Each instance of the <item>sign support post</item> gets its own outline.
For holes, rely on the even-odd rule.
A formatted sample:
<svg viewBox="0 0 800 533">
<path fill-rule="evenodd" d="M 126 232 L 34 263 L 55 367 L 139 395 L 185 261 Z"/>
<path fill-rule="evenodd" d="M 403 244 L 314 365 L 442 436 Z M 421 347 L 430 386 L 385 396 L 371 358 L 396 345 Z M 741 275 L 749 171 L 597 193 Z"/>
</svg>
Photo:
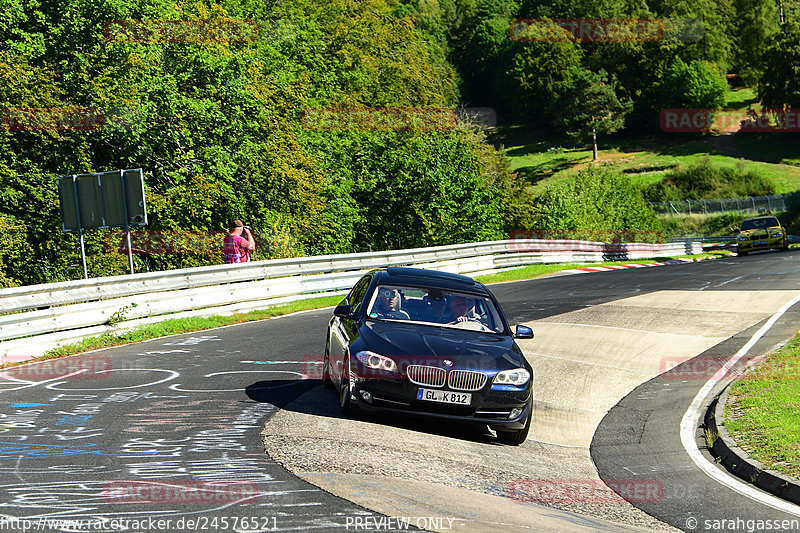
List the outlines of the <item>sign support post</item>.
<svg viewBox="0 0 800 533">
<path fill-rule="evenodd" d="M 83 228 L 81 224 L 80 215 L 80 205 L 77 186 L 76 179 L 76 175 L 72 175 L 73 188 L 76 206 L 76 210 L 79 230 L 81 250 L 82 262 L 83 270 L 85 279 L 88 279 L 88 274 L 86 258 L 85 247 L 83 232 Z"/>
<path fill-rule="evenodd" d="M 127 249 L 129 261 L 130 273 L 134 275 L 134 266 L 133 262 L 132 249 L 129 214 L 127 202 L 126 185 L 124 175 L 124 170 L 120 170 L 120 181 L 122 193 L 122 203 L 124 208 Z"/>
</svg>

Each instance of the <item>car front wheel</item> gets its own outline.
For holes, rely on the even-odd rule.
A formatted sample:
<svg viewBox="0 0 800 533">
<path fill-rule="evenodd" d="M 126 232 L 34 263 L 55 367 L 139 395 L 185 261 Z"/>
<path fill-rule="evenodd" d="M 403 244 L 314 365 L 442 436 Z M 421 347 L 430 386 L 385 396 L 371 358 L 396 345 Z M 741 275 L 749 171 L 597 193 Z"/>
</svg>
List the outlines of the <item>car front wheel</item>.
<svg viewBox="0 0 800 533">
<path fill-rule="evenodd" d="M 330 369 L 330 356 L 329 347 L 327 344 L 323 360 L 322 379 L 323 383 L 326 388 L 333 389 L 334 387 L 333 381 L 331 380 Z"/>
<path fill-rule="evenodd" d="M 341 375 L 341 384 L 339 402 L 342 413 L 346 415 L 351 413 L 352 409 L 351 402 L 350 377 L 349 379 L 350 366 L 349 355 L 347 353 Z"/>
</svg>

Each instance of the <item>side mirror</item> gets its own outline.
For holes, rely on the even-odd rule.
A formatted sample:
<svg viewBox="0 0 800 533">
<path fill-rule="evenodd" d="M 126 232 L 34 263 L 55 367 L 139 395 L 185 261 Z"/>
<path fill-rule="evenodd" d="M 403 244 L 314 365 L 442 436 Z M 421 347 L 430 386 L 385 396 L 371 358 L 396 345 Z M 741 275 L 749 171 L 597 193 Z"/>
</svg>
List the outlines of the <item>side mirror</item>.
<svg viewBox="0 0 800 533">
<path fill-rule="evenodd" d="M 514 338 L 523 339 L 533 339 L 534 335 L 533 330 L 529 327 L 522 325 L 516 325 L 516 331 L 513 336 Z"/>
<path fill-rule="evenodd" d="M 334 316 L 342 318 L 353 318 L 352 308 L 348 303 L 344 303 L 337 305 L 333 312 Z"/>
</svg>

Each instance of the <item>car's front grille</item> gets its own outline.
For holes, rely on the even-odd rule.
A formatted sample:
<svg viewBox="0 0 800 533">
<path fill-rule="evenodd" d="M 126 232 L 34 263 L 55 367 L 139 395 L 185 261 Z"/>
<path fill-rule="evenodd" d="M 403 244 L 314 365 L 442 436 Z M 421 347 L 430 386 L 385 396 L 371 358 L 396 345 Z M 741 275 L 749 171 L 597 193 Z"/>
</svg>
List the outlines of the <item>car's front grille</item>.
<svg viewBox="0 0 800 533">
<path fill-rule="evenodd" d="M 423 365 L 409 365 L 406 370 L 409 381 L 418 385 L 436 387 L 442 387 L 446 380 L 446 372 L 444 369 L 436 367 Z"/>
<path fill-rule="evenodd" d="M 448 379 L 448 384 L 451 389 L 463 391 L 477 391 L 484 387 L 488 379 L 486 374 L 480 372 L 463 370 L 454 370 L 450 372 Z"/>
</svg>

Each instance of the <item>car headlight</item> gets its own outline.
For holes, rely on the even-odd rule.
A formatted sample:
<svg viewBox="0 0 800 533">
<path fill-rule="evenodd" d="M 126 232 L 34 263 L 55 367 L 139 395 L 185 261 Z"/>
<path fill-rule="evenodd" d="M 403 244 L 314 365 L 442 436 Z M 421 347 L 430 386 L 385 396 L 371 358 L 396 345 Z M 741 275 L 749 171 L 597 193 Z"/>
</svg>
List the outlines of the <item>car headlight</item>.
<svg viewBox="0 0 800 533">
<path fill-rule="evenodd" d="M 398 369 L 396 363 L 388 357 L 369 351 L 360 351 L 354 355 L 360 362 L 369 368 L 377 370 L 383 370 L 389 372 L 397 372 Z"/>
<path fill-rule="evenodd" d="M 740 241 L 746 241 L 750 239 L 747 236 L 743 235 L 739 235 L 738 237 L 737 235 L 737 240 Z"/>
<path fill-rule="evenodd" d="M 518 368 L 516 369 L 502 371 L 495 375 L 492 383 L 501 384 L 505 384 L 519 386 L 525 385 L 530 380 L 530 372 L 522 368 Z"/>
</svg>

